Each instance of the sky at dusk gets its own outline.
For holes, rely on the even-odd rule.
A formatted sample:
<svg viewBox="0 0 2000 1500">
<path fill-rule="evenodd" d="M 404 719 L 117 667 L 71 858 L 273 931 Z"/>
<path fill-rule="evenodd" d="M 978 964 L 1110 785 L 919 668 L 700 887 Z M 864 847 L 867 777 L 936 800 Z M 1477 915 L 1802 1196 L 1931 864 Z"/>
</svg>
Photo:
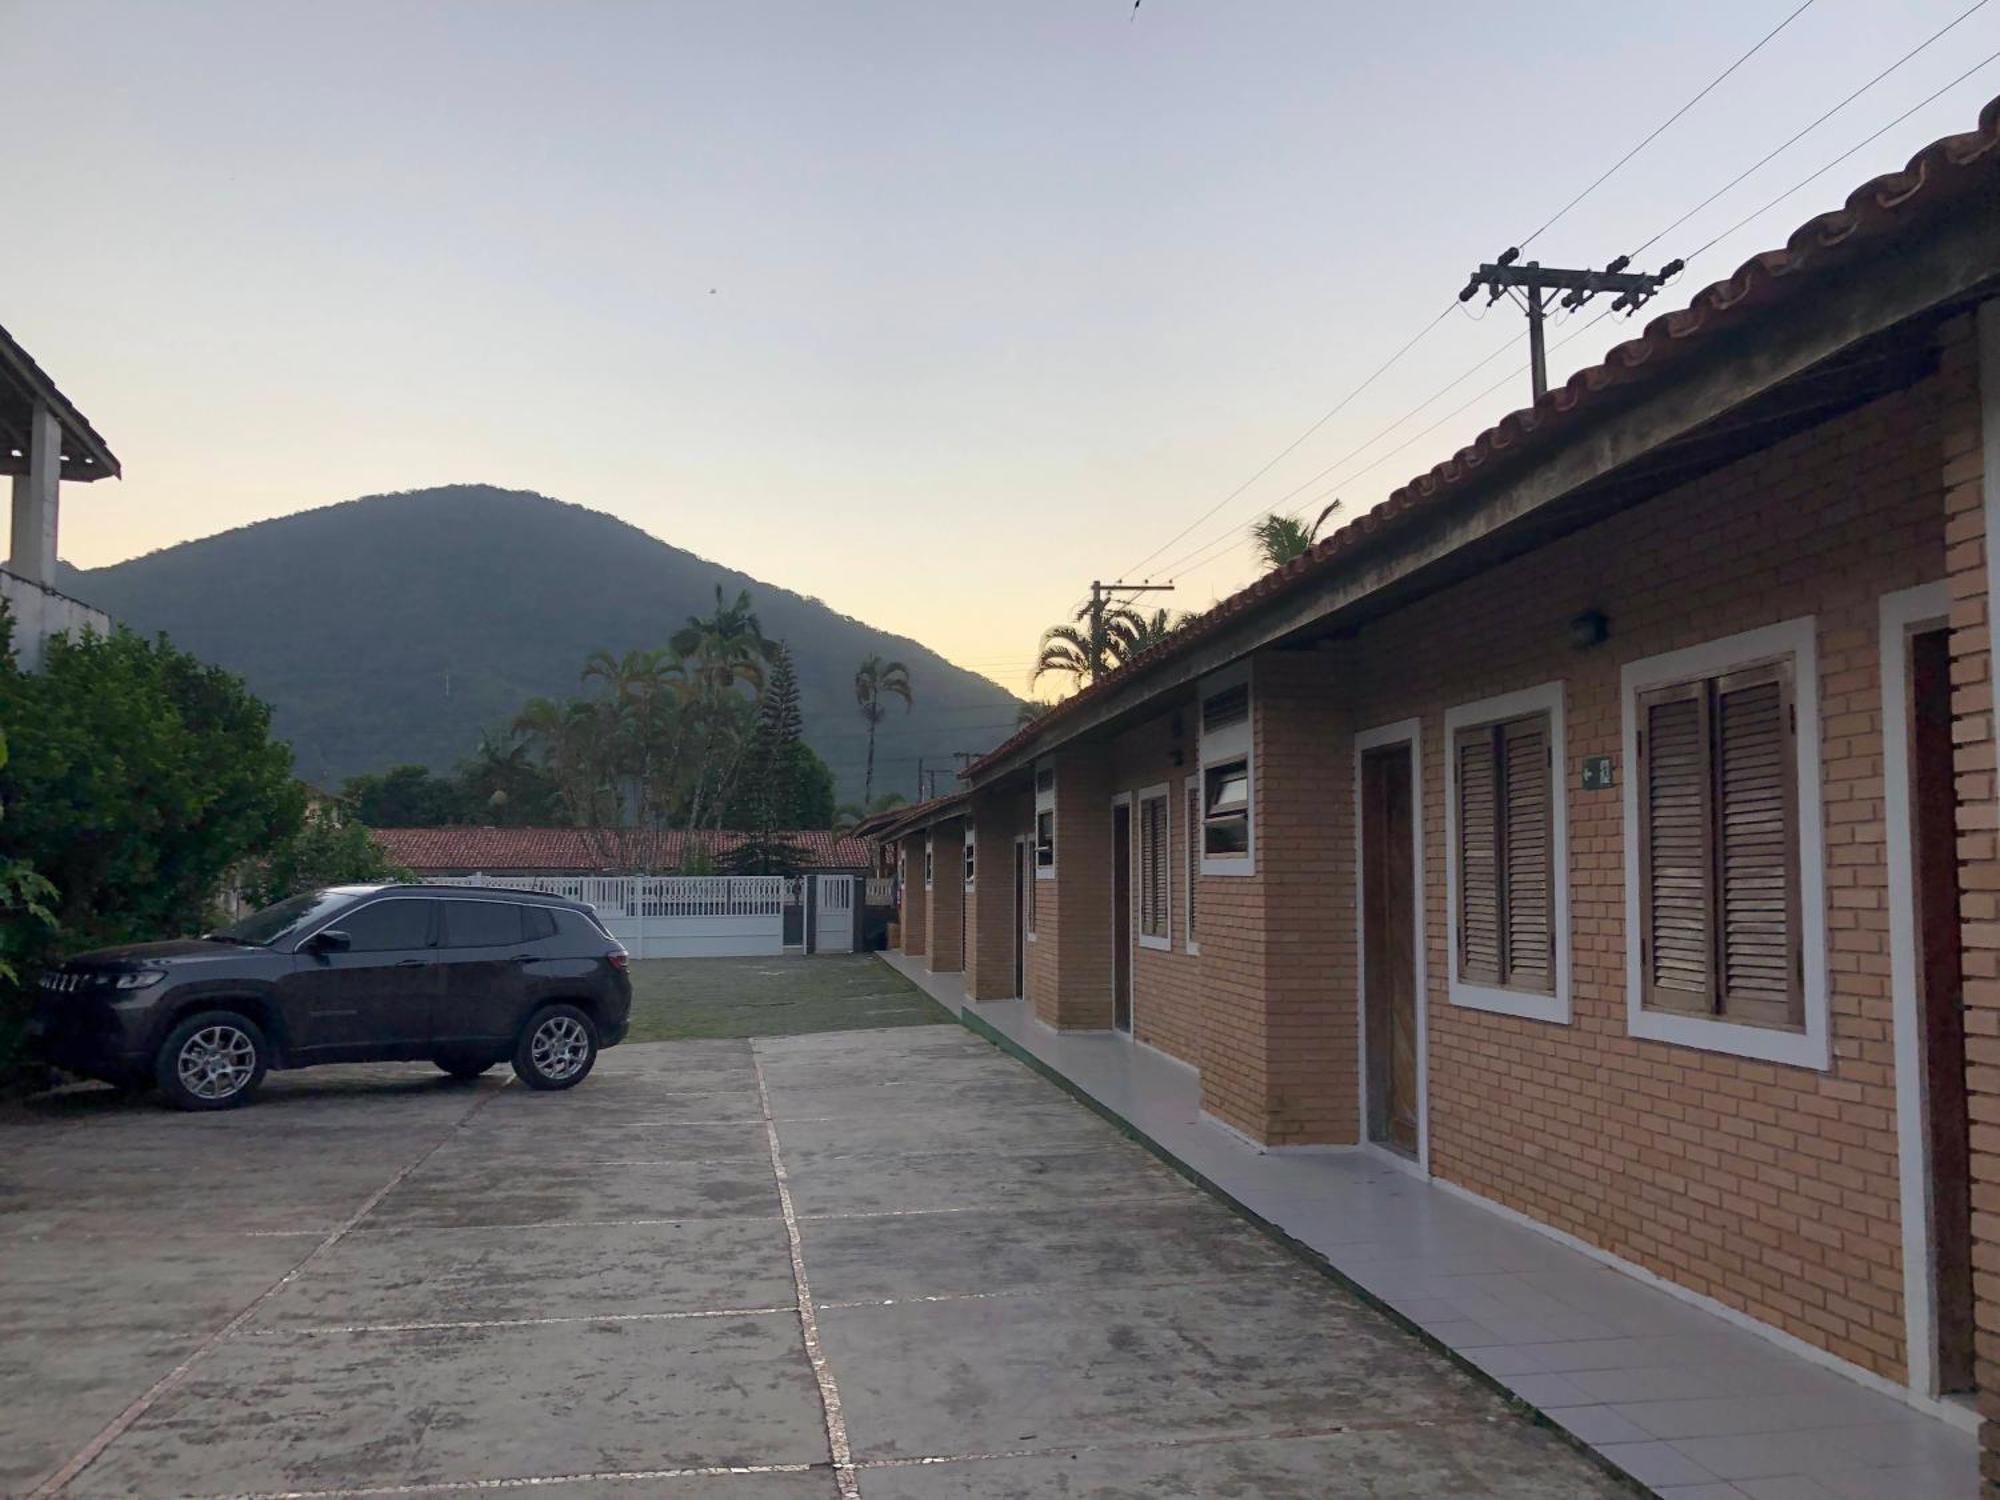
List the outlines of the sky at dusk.
<svg viewBox="0 0 2000 1500">
<path fill-rule="evenodd" d="M 1529 234 L 1794 10 L 1799 0 L 1690 0 L 1674 5 L 1142 1 L 848 4 L 213 3 L 0 0 L 10 212 L 0 243 L 0 317 L 106 435 L 127 477 L 64 491 L 63 556 L 85 567 L 355 495 L 465 481 L 532 489 L 617 515 L 664 539 L 922 641 L 1020 691 L 1037 635 L 1103 577 L 1173 577 L 1177 608 L 1202 608 L 1255 574 L 1243 527 L 1268 507 L 1364 510 L 1527 398 L 1521 316 L 1452 301 L 1473 265 Z M 1967 8 L 1972 0 L 1820 0 L 1530 246 L 1547 263 L 1596 265 L 1638 247 Z M 1690 258 L 1659 313 L 1941 134 L 1968 128 L 2000 83 L 2000 4 L 1989 5 L 1638 256 L 1637 267 Z M 1557 379 L 1639 330 L 1598 305 L 1551 335 Z M 1254 483 L 1200 520 L 1448 308 L 1410 352 Z M 1733 226 L 1971 68 L 1973 73 L 1767 213 Z"/>
</svg>

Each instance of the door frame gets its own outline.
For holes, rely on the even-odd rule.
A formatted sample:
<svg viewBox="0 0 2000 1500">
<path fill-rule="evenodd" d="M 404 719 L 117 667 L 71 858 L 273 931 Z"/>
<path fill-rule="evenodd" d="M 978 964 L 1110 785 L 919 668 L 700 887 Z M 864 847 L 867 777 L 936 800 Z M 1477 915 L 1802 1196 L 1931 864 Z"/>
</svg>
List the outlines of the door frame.
<svg viewBox="0 0 2000 1500">
<path fill-rule="evenodd" d="M 1112 920 L 1108 1028 L 1114 1034 L 1137 1040 L 1137 925 L 1133 910 L 1136 888 L 1133 856 L 1136 827 L 1134 793 L 1125 790 L 1109 798 L 1110 835 L 1109 902 Z M 1130 996 L 1128 1011 L 1129 1029 L 1119 1027 L 1116 1018 L 1118 994 L 1118 968 L 1117 955 L 1119 908 L 1117 885 L 1117 862 L 1119 855 L 1117 835 L 1117 811 L 1122 806 L 1126 811 L 1126 930 L 1129 943 L 1126 962 Z"/>
<path fill-rule="evenodd" d="M 1428 1178 L 1430 1174 L 1426 914 L 1427 895 L 1424 854 L 1424 792 L 1421 719 L 1411 717 L 1356 734 L 1353 743 L 1353 822 L 1357 1060 L 1357 1142 L 1365 1149 Z M 1367 751 L 1406 745 L 1410 756 L 1413 902 L 1413 939 L 1417 1080 L 1417 1154 L 1414 1162 L 1369 1140 L 1368 1133 L 1367 975 L 1366 971 L 1365 852 L 1363 847 L 1364 761 Z"/>
<path fill-rule="evenodd" d="M 1029 892 L 1028 882 L 1034 879 L 1031 838 L 1017 834 L 1012 841 L 1013 858 L 1011 876 L 1013 883 L 1013 939 L 1010 956 L 1015 998 L 1025 1000 L 1028 939 L 1026 902 Z"/>
<path fill-rule="evenodd" d="M 1906 1368 L 1913 1393 L 1935 1399 L 1938 1385 L 1935 1259 L 1931 1220 L 1928 1108 L 1919 991 L 1914 822 L 1911 804 L 1909 638 L 1919 628 L 1947 623 L 1950 609 L 1949 586 L 1943 581 L 1881 595 L 1879 636 L 1893 1045 L 1906 1333 Z"/>
</svg>

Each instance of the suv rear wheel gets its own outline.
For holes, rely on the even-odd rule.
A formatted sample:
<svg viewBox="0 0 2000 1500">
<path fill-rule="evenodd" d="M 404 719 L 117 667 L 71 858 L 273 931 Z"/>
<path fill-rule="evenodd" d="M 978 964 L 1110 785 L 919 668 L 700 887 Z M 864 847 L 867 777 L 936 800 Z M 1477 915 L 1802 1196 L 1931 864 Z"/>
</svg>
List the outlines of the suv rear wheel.
<svg viewBox="0 0 2000 1500">
<path fill-rule="evenodd" d="M 582 1081 L 593 1068 L 599 1046 L 598 1030 L 587 1012 L 568 1004 L 554 1004 L 538 1010 L 523 1027 L 513 1057 L 513 1068 L 520 1080 L 534 1090 L 567 1089 Z"/>
<path fill-rule="evenodd" d="M 165 1039 L 155 1061 L 155 1083 L 168 1102 L 180 1109 L 195 1111 L 231 1108 L 247 1102 L 266 1074 L 269 1048 L 261 1029 L 245 1016 L 224 1010 L 196 1014 L 180 1022 Z"/>
</svg>

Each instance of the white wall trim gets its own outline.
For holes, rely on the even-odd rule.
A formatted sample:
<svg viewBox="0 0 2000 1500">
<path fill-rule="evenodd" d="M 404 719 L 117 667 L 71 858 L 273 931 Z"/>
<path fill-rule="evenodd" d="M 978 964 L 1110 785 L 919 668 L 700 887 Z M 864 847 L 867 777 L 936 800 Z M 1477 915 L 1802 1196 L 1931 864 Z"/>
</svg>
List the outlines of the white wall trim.
<svg viewBox="0 0 2000 1500">
<path fill-rule="evenodd" d="M 1183 859 L 1185 891 L 1182 910 L 1184 952 L 1191 956 L 1199 956 L 1201 952 L 1199 940 L 1195 935 L 1192 917 L 1194 894 L 1192 882 L 1199 877 L 1201 853 L 1197 840 L 1200 833 L 1200 821 L 1198 817 L 1187 822 Z M 1198 769 L 1195 774 L 1182 777 L 1180 792 L 1184 814 L 1187 797 L 1191 792 L 1199 810 L 1203 793 L 1203 780 Z"/>
<path fill-rule="evenodd" d="M 1370 750 L 1406 744 L 1409 750 L 1412 784 L 1412 851 L 1415 1011 L 1417 1062 L 1417 1166 L 1423 1176 L 1429 1176 L 1429 1124 L 1426 908 L 1421 719 L 1411 718 L 1358 733 L 1353 742 L 1354 776 L 1355 919 L 1357 992 L 1356 1017 L 1358 1045 L 1357 1140 L 1368 1145 L 1368 1088 L 1366 932 L 1364 893 L 1365 871 L 1362 805 L 1364 756 Z M 1391 1150 L 1384 1154 L 1405 1160 Z"/>
<path fill-rule="evenodd" d="M 1257 830 L 1260 802 L 1256 757 L 1256 727 L 1259 710 L 1258 695 L 1249 660 L 1243 660 L 1201 679 L 1195 709 L 1198 743 L 1198 766 L 1202 800 L 1204 841 L 1199 864 L 1203 875 L 1231 877 L 1253 876 L 1256 870 Z M 1246 851 L 1241 855 L 1208 855 L 1205 845 L 1206 807 L 1206 772 L 1211 764 L 1225 764 L 1240 758 L 1245 762 L 1247 790 Z M 1210 735 L 1201 728 L 1202 709 L 1211 696 L 1241 684 L 1249 689 L 1248 712 L 1244 723 Z"/>
<path fill-rule="evenodd" d="M 1113 952 L 1107 991 L 1111 1024 L 1106 1030 L 1129 1039 L 1136 1037 L 1138 992 L 1137 973 L 1138 934 L 1136 865 L 1137 819 L 1133 792 L 1128 790 L 1114 794 L 1109 798 L 1111 839 L 1111 869 L 1107 871 L 1112 929 Z M 1129 962 L 1131 990 L 1130 1030 L 1119 1029 L 1115 1022 L 1117 994 L 1116 934 L 1119 917 L 1116 884 L 1116 863 L 1117 859 L 1115 810 L 1121 806 L 1127 808 L 1126 855 L 1128 889 L 1126 918 L 1134 942 Z"/>
<path fill-rule="evenodd" d="M 1620 696 L 1624 774 L 1622 798 L 1628 1033 L 1633 1037 L 1822 1071 L 1831 1068 L 1830 1001 L 1826 954 L 1826 879 L 1823 831 L 1825 813 L 1821 777 L 1821 724 L 1815 618 L 1806 616 L 1628 663 L 1621 670 Z M 1637 765 L 1637 694 L 1650 688 L 1708 676 L 1787 656 L 1794 660 L 1794 700 L 1798 723 L 1795 736 L 1801 941 L 1805 1030 L 1800 1032 L 1646 1009 L 1639 937 L 1641 931 L 1638 785 L 1631 769 Z"/>
<path fill-rule="evenodd" d="M 1939 582 L 1883 595 L 1880 600 L 1880 664 L 1893 1042 L 1906 1329 L 1906 1361 L 1911 1389 L 1925 1396 L 1936 1394 L 1936 1297 L 1921 1017 L 1919 1013 L 1914 841 L 1909 755 L 1908 634 L 1911 626 L 1945 619 L 1950 607 L 1948 584 Z"/>
<path fill-rule="evenodd" d="M 1559 680 L 1447 709 L 1444 720 L 1446 901 L 1449 999 L 1454 1006 L 1559 1024 L 1571 1021 L 1569 843 L 1564 683 Z M 1546 712 L 1550 725 L 1551 832 L 1555 946 L 1553 995 L 1467 982 L 1459 974 L 1457 815 L 1457 758 L 1453 748 L 1458 729 L 1536 714 Z"/>
<path fill-rule="evenodd" d="M 1134 793 L 1132 834 L 1134 843 L 1143 855 L 1142 824 L 1141 815 L 1145 803 L 1156 799 L 1162 802 L 1165 814 L 1163 862 L 1166 876 L 1165 905 L 1165 936 L 1147 936 L 1141 922 L 1135 921 L 1134 931 L 1137 947 L 1153 951 L 1172 951 L 1173 870 L 1171 835 L 1173 820 L 1172 791 L 1166 783 L 1140 788 Z M 1134 860 L 1134 894 L 1138 895 L 1140 874 L 1144 862 Z M 1134 901 L 1143 917 L 1143 899 Z"/>
<path fill-rule="evenodd" d="M 1908 1388 L 1827 1351 L 1760 1319 L 1662 1276 L 1616 1254 L 1447 1179 L 1434 1176 L 1432 1184 L 1451 1195 L 1542 1236 L 1775 1345 L 1805 1361 L 1838 1374 L 1968 1433 L 1977 1433 L 1980 1420 L 1974 1407 L 1920 1396 Z"/>
</svg>

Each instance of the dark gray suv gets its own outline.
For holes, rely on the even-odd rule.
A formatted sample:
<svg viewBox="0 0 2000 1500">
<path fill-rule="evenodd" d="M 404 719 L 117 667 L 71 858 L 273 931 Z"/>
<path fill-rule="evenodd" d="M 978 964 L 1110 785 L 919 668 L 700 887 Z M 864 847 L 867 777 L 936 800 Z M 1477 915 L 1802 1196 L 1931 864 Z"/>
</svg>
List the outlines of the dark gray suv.
<svg viewBox="0 0 2000 1500">
<path fill-rule="evenodd" d="M 627 1031 L 631 998 L 627 954 L 587 906 L 540 894 L 490 888 L 394 885 L 332 887 L 295 896 L 199 939 L 108 948 L 80 955 L 44 974 L 29 1036 L 40 1055 L 60 1068 L 128 1087 L 151 1083 L 181 1109 L 219 1109 L 244 1103 L 269 1069 L 390 1060 L 429 1060 L 456 1078 L 472 1078 L 505 1059 L 531 1089 L 567 1089 L 589 1075 L 599 1049 L 620 1042 Z"/>
</svg>

